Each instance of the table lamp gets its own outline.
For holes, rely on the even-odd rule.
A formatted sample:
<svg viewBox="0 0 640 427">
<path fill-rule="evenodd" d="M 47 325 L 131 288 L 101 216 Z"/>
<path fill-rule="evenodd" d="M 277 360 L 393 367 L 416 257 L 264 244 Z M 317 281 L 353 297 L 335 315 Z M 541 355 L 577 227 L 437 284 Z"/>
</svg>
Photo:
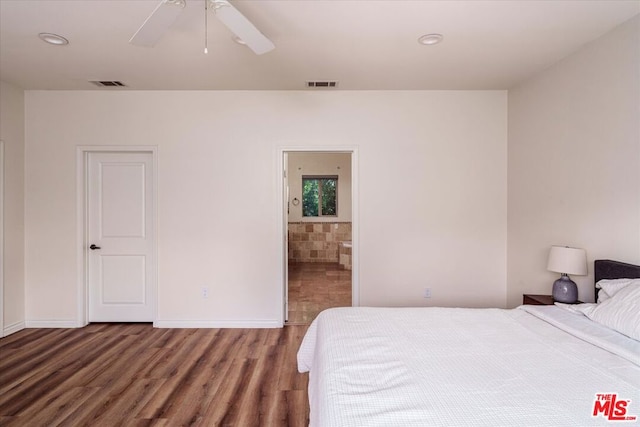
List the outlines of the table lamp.
<svg viewBox="0 0 640 427">
<path fill-rule="evenodd" d="M 552 294 L 554 301 L 566 303 L 575 303 L 578 299 L 578 292 L 576 283 L 570 279 L 569 274 L 578 275 L 587 275 L 587 270 L 586 253 L 584 249 L 558 246 L 552 246 L 549 253 L 547 269 L 554 272 L 561 273 L 561 277 L 553 283 Z"/>
</svg>

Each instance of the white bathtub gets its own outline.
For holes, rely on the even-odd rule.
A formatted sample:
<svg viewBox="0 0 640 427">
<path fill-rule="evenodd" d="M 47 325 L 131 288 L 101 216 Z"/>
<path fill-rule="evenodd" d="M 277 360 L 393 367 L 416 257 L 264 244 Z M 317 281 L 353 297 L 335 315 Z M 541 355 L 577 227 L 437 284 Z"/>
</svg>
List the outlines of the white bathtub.
<svg viewBox="0 0 640 427">
<path fill-rule="evenodd" d="M 352 241 L 340 241 L 339 244 L 339 263 L 340 267 L 346 270 L 352 270 Z"/>
</svg>

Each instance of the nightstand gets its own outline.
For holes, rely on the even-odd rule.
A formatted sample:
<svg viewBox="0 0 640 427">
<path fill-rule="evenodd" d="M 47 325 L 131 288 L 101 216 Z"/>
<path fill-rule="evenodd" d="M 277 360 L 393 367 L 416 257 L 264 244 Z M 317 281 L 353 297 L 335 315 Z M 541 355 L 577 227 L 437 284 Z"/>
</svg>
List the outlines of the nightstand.
<svg viewBox="0 0 640 427">
<path fill-rule="evenodd" d="M 523 304 L 528 305 L 553 305 L 554 303 L 553 297 L 550 295 L 545 295 L 523 294 Z M 583 302 L 581 301 L 576 301 L 575 305 Z"/>
</svg>

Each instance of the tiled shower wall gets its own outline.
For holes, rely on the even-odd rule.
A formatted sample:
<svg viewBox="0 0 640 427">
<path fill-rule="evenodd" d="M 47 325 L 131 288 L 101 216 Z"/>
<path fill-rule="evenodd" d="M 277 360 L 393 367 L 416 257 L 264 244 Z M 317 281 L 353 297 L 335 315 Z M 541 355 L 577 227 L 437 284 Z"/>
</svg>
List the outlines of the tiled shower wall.
<svg viewBox="0 0 640 427">
<path fill-rule="evenodd" d="M 352 224 L 349 222 L 322 223 L 298 222 L 290 222 L 288 225 L 289 240 L 288 251 L 288 256 L 289 262 L 338 262 L 339 259 L 338 246 L 339 241 L 352 241 Z"/>
</svg>

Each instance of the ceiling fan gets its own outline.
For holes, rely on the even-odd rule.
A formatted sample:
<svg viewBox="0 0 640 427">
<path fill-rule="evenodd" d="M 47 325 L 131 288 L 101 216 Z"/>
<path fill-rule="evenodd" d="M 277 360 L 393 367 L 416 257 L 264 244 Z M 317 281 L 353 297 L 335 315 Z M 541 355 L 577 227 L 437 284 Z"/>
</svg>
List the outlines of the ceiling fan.
<svg viewBox="0 0 640 427">
<path fill-rule="evenodd" d="M 266 37 L 241 13 L 227 0 L 205 0 L 205 24 L 206 22 L 206 12 L 209 8 L 214 11 L 215 17 L 232 31 L 235 35 L 238 42 L 247 46 L 255 53 L 259 55 L 269 52 L 275 48 L 273 42 Z M 186 0 L 162 0 L 129 41 L 134 45 L 151 47 L 155 45 L 163 35 L 171 26 L 182 12 L 186 5 Z"/>
</svg>

